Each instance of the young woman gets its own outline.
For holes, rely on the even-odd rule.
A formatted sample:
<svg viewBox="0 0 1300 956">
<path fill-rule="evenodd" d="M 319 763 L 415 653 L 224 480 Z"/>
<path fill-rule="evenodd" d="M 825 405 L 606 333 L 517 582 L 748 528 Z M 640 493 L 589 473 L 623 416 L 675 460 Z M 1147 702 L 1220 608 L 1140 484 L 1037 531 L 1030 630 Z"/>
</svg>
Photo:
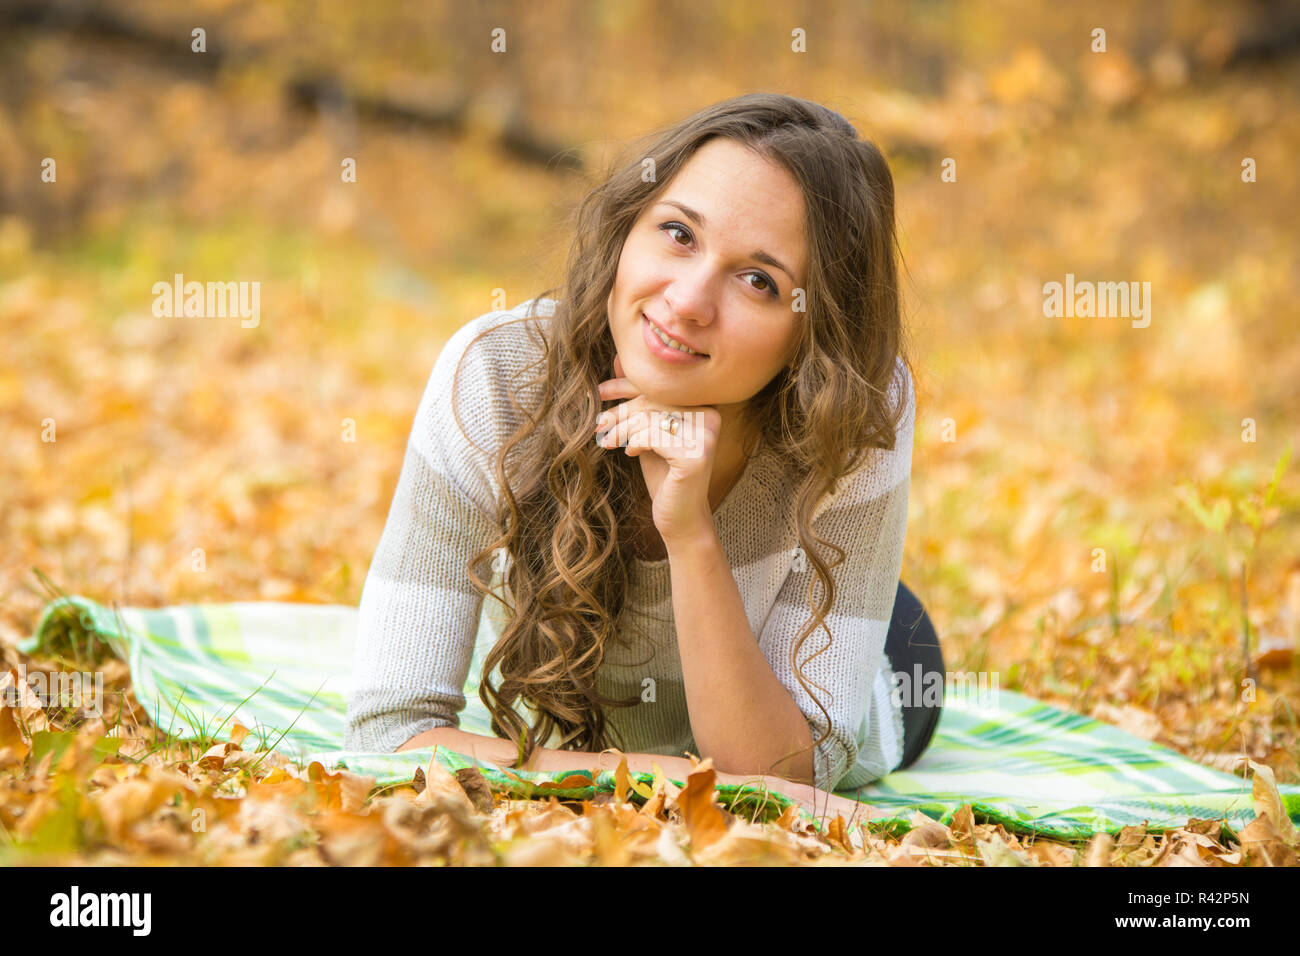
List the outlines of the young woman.
<svg viewBox="0 0 1300 956">
<path fill-rule="evenodd" d="M 757 779 L 802 801 L 871 782 L 916 760 L 934 733 L 942 703 L 897 692 L 944 665 L 925 609 L 900 582 L 915 404 L 899 314 L 892 178 L 881 153 L 836 112 L 794 97 L 760 92 L 713 105 L 643 143 L 582 202 L 561 294 L 481 316 L 459 329 L 439 356 L 417 414 L 388 520 L 364 586 L 346 747 L 385 752 L 439 744 L 498 764 L 533 769 L 613 769 L 622 750 L 632 770 L 690 771 L 689 753 L 712 758 L 721 780 Z M 483 598 L 490 593 L 504 601 L 507 623 L 475 674 L 469 671 Z M 459 730 L 457 717 L 473 695 L 490 716 L 491 736 Z M 499 570 L 502 595 L 485 576 Z"/>
</svg>

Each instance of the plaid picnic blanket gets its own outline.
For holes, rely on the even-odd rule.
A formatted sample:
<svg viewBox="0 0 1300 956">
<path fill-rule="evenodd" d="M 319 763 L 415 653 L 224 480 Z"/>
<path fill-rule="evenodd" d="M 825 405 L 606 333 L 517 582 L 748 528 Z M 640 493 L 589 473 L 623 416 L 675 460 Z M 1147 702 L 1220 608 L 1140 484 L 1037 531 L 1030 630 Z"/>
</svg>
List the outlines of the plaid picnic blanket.
<svg viewBox="0 0 1300 956">
<path fill-rule="evenodd" d="M 446 749 L 423 748 L 399 753 L 360 753 L 341 750 L 358 609 L 350 606 L 252 602 L 113 609 L 73 595 L 47 603 L 33 636 L 18 646 L 25 653 L 54 648 L 81 654 L 92 641 L 102 641 L 129 664 L 135 695 L 156 727 L 184 740 L 239 724 L 304 767 L 312 761 L 376 778 L 379 785 L 408 781 L 434 757 L 451 771 L 477 765 L 494 787 L 525 797 L 537 783 L 566 779 L 568 772 L 502 771 Z M 1254 820 L 1250 781 L 1198 764 L 1174 751 L 1101 722 L 1011 691 L 954 693 L 950 687 L 935 738 L 918 763 L 865 787 L 836 793 L 875 806 L 871 827 L 902 832 L 916 810 L 945 823 L 967 802 L 979 821 L 999 822 L 1009 830 L 1073 841 L 1143 823 L 1153 832 L 1183 826 L 1191 819 L 1219 819 L 1234 832 Z M 461 716 L 461 730 L 491 736 L 488 714 L 477 695 L 483 659 L 500 632 L 493 601 L 485 601 Z M 749 787 L 718 785 L 719 799 L 734 810 L 754 809 L 768 819 L 788 804 Z M 545 791 L 564 799 L 583 799 L 615 788 L 613 774 L 584 772 L 591 785 Z M 1291 819 L 1300 824 L 1300 786 L 1280 786 Z M 650 784 L 652 774 L 632 774 L 633 779 Z"/>
</svg>

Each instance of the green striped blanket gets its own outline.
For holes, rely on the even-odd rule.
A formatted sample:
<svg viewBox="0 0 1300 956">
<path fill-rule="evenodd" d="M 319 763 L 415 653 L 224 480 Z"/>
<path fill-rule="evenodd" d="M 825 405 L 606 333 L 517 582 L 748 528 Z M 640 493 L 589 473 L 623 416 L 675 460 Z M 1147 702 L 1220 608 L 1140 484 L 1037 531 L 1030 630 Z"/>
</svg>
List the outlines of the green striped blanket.
<svg viewBox="0 0 1300 956">
<path fill-rule="evenodd" d="M 240 723 L 290 758 L 375 777 L 379 785 L 406 781 L 434 755 L 433 747 L 392 754 L 341 751 L 356 624 L 356 607 L 260 602 L 113 609 L 74 595 L 47 604 L 33 636 L 19 646 L 26 653 L 100 640 L 129 663 L 135 696 L 157 727 L 185 740 Z M 1191 818 L 1220 819 L 1235 831 L 1254 820 L 1250 781 L 1205 766 L 1117 728 L 1007 690 L 962 693 L 950 688 L 935 739 L 917 764 L 855 791 L 837 792 L 887 812 L 873 817 L 888 829 L 906 830 L 916 810 L 947 823 L 963 804 L 970 803 L 977 819 L 999 822 L 1012 831 L 1071 840 L 1144 822 L 1152 831 L 1182 826 Z M 487 713 L 477 695 L 483 657 L 495 640 L 499 624 L 485 600 L 461 718 L 461 729 L 491 736 Z M 500 770 L 438 747 L 437 759 L 451 771 L 477 764 L 494 787 L 516 793 L 544 781 L 559 781 L 569 774 Z M 748 787 L 719 786 L 719 798 L 732 809 L 759 808 L 759 793 Z M 613 773 L 603 772 L 582 788 L 546 790 L 563 798 L 581 798 L 614 789 Z M 1282 786 L 1288 813 L 1300 824 L 1300 786 Z M 766 813 L 779 813 L 786 802 L 767 797 Z M 648 773 L 632 777 L 650 783 Z"/>
</svg>

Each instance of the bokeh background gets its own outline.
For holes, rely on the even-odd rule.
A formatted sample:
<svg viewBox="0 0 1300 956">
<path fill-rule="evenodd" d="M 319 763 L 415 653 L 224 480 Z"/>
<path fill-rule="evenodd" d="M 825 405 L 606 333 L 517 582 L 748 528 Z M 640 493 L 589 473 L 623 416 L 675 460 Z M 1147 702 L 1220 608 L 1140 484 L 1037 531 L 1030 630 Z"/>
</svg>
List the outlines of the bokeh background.
<svg viewBox="0 0 1300 956">
<path fill-rule="evenodd" d="M 918 413 L 903 577 L 933 616 L 951 669 L 996 671 L 1001 684 L 1101 718 L 1228 771 L 1246 754 L 1273 767 L 1279 781 L 1297 781 L 1298 481 L 1287 457 L 1300 422 L 1296 158 L 1300 151 L 1300 17 L 1294 4 L 1186 2 L 1060 4 L 699 2 L 695 0 L 307 3 L 296 0 L 77 3 L 0 1 L 0 635 L 7 644 L 29 634 L 52 588 L 130 606 L 256 599 L 356 603 L 387 512 L 420 393 L 443 343 L 460 325 L 498 305 L 514 306 L 559 280 L 575 205 L 624 143 L 718 100 L 759 89 L 793 93 L 836 108 L 885 151 L 896 178 L 908 322 L 918 358 Z M 1151 322 L 1043 316 L 1043 283 L 1076 279 L 1151 283 Z M 154 317 L 152 286 L 179 273 L 194 281 L 260 281 L 261 319 Z M 356 159 L 356 182 L 341 181 L 343 159 Z M 506 52 L 492 52 L 493 29 L 505 30 Z"/>
</svg>

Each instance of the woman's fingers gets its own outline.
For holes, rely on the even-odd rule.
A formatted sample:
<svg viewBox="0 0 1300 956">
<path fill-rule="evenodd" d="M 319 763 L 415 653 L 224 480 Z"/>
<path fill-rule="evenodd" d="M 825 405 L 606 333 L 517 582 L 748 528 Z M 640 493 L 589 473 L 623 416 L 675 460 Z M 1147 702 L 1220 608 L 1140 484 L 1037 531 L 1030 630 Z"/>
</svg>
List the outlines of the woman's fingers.
<svg viewBox="0 0 1300 956">
<path fill-rule="evenodd" d="M 621 447 L 627 444 L 629 435 L 638 430 L 644 424 L 641 420 L 647 413 L 641 406 L 632 407 L 635 399 L 608 410 L 605 414 L 609 416 L 606 420 L 606 434 L 603 443 L 606 447 Z"/>
<path fill-rule="evenodd" d="M 608 401 L 617 399 L 632 398 L 636 397 L 640 394 L 632 383 L 627 378 L 613 378 L 600 383 L 598 387 L 598 392 L 602 401 Z"/>
<path fill-rule="evenodd" d="M 615 423 L 608 428 L 607 435 L 613 438 L 603 444 L 607 447 L 626 447 L 634 457 L 637 450 L 649 447 L 665 447 L 670 443 L 667 438 L 662 439 L 652 430 L 661 426 L 660 422 L 669 412 L 656 407 L 650 407 L 641 402 L 634 405 L 635 400 L 622 404 L 612 411 L 616 413 Z"/>
</svg>

